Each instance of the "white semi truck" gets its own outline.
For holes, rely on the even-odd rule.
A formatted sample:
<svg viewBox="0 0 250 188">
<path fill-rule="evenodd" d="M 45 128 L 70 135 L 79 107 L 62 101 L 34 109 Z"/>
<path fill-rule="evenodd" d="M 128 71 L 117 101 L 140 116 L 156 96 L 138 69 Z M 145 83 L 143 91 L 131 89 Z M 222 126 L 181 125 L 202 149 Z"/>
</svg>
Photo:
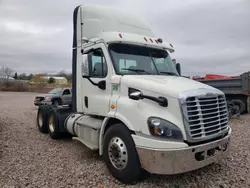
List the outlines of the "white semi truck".
<svg viewBox="0 0 250 188">
<path fill-rule="evenodd" d="M 77 140 L 92 150 L 98 150 L 100 155 L 104 155 L 104 160 L 110 173 L 121 182 L 130 183 L 140 179 L 142 173 L 147 172 L 157 174 L 176 174 L 194 170 L 218 161 L 222 159 L 229 154 L 231 131 L 228 121 L 227 109 L 225 95 L 219 90 L 201 83 L 181 76 L 180 64 L 172 61 L 170 53 L 174 52 L 173 46 L 156 36 L 145 22 L 136 16 L 106 6 L 86 5 L 81 5 L 75 8 L 73 15 L 72 92 L 72 106 L 66 107 L 40 106 L 37 115 L 37 124 L 40 131 L 49 134 L 53 139 L 57 139 L 66 133 L 72 135 L 73 139 Z"/>
</svg>

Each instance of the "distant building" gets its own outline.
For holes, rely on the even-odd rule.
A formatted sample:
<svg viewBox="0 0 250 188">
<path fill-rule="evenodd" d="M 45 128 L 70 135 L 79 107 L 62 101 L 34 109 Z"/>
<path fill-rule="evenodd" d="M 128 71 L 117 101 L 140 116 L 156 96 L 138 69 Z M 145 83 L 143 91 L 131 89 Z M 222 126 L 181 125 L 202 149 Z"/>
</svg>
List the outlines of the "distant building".
<svg viewBox="0 0 250 188">
<path fill-rule="evenodd" d="M 2 83 L 7 82 L 7 76 L 0 76 L 0 83 Z M 9 77 L 8 79 L 8 83 L 9 82 L 15 82 L 15 79 L 13 77 Z"/>
<path fill-rule="evenodd" d="M 68 80 L 64 77 L 50 76 L 45 76 L 41 78 L 44 79 L 48 81 L 51 77 L 55 79 L 55 83 L 58 84 L 67 84 L 68 82 Z"/>
</svg>

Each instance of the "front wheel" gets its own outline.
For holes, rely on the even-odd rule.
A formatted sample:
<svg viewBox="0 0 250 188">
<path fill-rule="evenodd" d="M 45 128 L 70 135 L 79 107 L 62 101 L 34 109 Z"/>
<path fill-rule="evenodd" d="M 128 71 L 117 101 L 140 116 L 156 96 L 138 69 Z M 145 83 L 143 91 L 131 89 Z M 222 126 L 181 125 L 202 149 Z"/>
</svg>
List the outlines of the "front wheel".
<svg viewBox="0 0 250 188">
<path fill-rule="evenodd" d="M 105 134 L 104 139 L 104 159 L 106 163 L 108 169 L 111 174 L 122 183 L 130 184 L 132 182 L 140 180 L 142 170 L 141 167 L 138 155 L 130 132 L 124 125 L 119 123 L 120 124 L 115 124 L 108 129 Z"/>
</svg>

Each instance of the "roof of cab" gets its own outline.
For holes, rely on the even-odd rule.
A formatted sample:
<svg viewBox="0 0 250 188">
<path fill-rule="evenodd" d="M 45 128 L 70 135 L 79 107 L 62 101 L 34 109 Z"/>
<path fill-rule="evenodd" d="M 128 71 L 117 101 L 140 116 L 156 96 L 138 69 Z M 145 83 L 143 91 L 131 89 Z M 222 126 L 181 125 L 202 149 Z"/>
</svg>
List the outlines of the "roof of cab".
<svg viewBox="0 0 250 188">
<path fill-rule="evenodd" d="M 125 12 L 117 7 L 98 5 L 88 4 L 84 4 L 80 6 L 81 10 L 79 15 L 81 20 L 82 28 L 82 32 L 81 37 L 89 39 L 98 39 L 96 38 L 102 39 L 106 42 L 113 42 L 120 41 L 134 43 L 132 42 L 159 47 L 166 48 L 171 51 L 175 50 L 167 43 L 163 42 L 157 44 L 156 39 L 157 39 L 150 27 L 145 21 L 145 20 L 141 18 L 137 15 L 134 15 L 130 13 Z M 118 33 L 121 33 L 124 37 L 120 38 Z M 149 40 L 147 41 L 143 38 L 145 37 Z M 152 42 L 150 41 L 150 37 L 154 41 Z"/>
<path fill-rule="evenodd" d="M 123 43 L 141 45 L 157 48 L 166 49 L 170 52 L 174 52 L 174 47 L 169 44 L 163 41 L 161 42 L 158 41 L 158 38 L 145 36 L 135 34 L 118 32 L 102 32 L 99 36 L 99 37 L 92 40 L 91 40 L 92 42 L 100 40 L 100 39 L 105 41 L 107 44 L 112 43 L 118 43 L 116 42 Z"/>
</svg>

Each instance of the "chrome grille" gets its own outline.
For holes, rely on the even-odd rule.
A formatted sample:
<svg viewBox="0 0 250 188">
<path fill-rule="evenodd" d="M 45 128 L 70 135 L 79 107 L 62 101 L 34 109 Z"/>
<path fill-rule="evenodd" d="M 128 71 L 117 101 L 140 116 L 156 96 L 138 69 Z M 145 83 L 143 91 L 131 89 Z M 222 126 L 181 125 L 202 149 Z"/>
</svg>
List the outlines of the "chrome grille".
<svg viewBox="0 0 250 188">
<path fill-rule="evenodd" d="M 228 125 L 228 123 L 227 106 L 226 101 L 223 95 L 215 95 L 209 97 L 205 96 L 189 97 L 186 98 L 185 107 L 185 113 L 187 124 L 187 130 L 192 139 L 198 139 L 206 137 L 210 137 L 214 135 L 216 135 L 222 132 L 227 129 Z"/>
<path fill-rule="evenodd" d="M 40 101 L 44 100 L 44 97 L 36 97 L 36 99 L 35 97 L 36 101 Z"/>
</svg>

